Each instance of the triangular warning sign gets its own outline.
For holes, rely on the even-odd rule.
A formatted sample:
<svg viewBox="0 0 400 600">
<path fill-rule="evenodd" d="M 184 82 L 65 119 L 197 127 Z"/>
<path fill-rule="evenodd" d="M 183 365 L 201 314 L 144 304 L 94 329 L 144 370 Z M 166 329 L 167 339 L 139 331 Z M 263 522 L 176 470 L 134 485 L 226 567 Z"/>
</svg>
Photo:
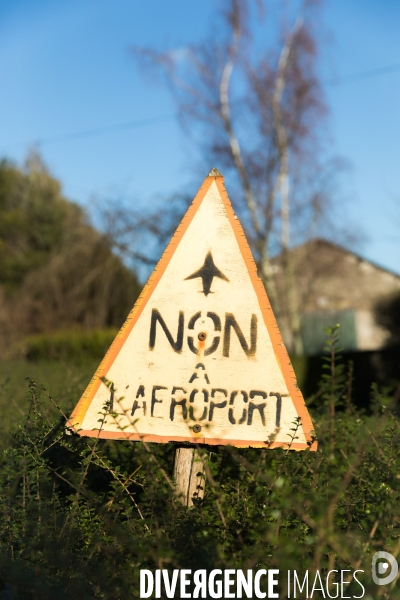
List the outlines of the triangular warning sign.
<svg viewBox="0 0 400 600">
<path fill-rule="evenodd" d="M 171 441 L 234 445 L 240 447 L 282 447 L 300 450 L 308 447 L 317 448 L 313 436 L 313 427 L 262 283 L 260 279 L 241 225 L 234 213 L 226 192 L 222 175 L 214 169 L 204 182 L 139 298 L 73 413 L 68 425 L 83 436 L 163 442 Z"/>
</svg>

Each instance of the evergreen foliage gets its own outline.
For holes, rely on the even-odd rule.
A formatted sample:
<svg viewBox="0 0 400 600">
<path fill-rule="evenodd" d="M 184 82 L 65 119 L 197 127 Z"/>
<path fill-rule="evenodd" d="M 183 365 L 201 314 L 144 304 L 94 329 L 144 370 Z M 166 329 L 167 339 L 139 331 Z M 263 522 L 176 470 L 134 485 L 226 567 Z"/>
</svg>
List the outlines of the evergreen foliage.
<svg viewBox="0 0 400 600">
<path fill-rule="evenodd" d="M 15 342 L 26 336 L 38 333 L 73 328 L 87 329 L 120 327 L 133 305 L 140 292 L 140 286 L 135 275 L 122 261 L 111 237 L 96 230 L 90 223 L 87 215 L 83 209 L 63 196 L 59 182 L 50 174 L 37 154 L 31 153 L 22 169 L 5 160 L 0 162 L 0 334 L 7 343 L 0 348 L 0 355 Z"/>
<path fill-rule="evenodd" d="M 61 250 L 67 230 L 79 224 L 88 224 L 84 212 L 79 206 L 62 197 L 60 183 L 50 175 L 38 155 L 31 153 L 24 168 L 20 169 L 5 158 L 0 163 L 0 243 L 2 250 L 0 254 L 0 283 L 10 288 L 20 285 L 27 274 L 44 265 L 52 254 Z"/>
</svg>

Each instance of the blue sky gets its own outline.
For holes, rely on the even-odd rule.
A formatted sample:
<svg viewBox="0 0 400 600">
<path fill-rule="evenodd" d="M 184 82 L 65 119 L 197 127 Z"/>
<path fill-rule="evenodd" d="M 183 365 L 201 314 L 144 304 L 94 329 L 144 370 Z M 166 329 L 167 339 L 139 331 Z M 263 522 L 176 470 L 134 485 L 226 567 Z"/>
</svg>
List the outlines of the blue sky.
<svg viewBox="0 0 400 600">
<path fill-rule="evenodd" d="M 187 1 L 125 0 L 2 0 L 0 8 L 0 154 L 22 162 L 30 145 L 43 141 L 38 147 L 52 173 L 61 180 L 67 196 L 89 206 L 93 197 L 120 197 L 133 203 L 147 203 L 154 197 L 183 189 L 195 193 L 206 173 L 198 173 L 198 150 L 182 133 L 174 116 L 175 108 L 167 91 L 143 80 L 137 72 L 128 48 L 133 45 L 180 48 L 205 36 L 218 0 Z M 400 48 L 399 43 L 400 3 L 395 1 L 362 0 L 327 0 L 323 9 L 324 26 L 327 33 L 320 68 L 330 110 L 329 127 L 331 152 L 348 160 L 352 169 L 341 191 L 348 199 L 350 226 L 366 235 L 359 251 L 369 259 L 400 273 L 400 181 L 399 174 L 400 106 Z M 109 126 L 110 130 L 97 135 L 59 138 L 65 135 Z M 353 75 L 399 64 L 399 70 L 357 78 Z M 117 129 L 110 126 L 138 121 L 142 125 Z M 334 77 L 340 79 L 336 84 L 329 83 Z"/>
</svg>

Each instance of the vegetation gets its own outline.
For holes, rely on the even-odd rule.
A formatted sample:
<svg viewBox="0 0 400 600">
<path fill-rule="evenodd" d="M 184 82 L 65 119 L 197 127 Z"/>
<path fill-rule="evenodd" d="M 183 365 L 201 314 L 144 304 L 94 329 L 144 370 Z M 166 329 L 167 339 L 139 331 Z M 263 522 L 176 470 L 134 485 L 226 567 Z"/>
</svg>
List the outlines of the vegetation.
<svg viewBox="0 0 400 600">
<path fill-rule="evenodd" d="M 111 238 L 93 228 L 82 208 L 63 197 L 59 182 L 52 177 L 36 154 L 31 154 L 22 169 L 7 161 L 0 162 L 0 332 L 3 342 L 0 352 L 4 357 L 15 342 L 28 335 L 72 328 L 86 329 L 117 327 L 121 326 L 140 292 L 140 287 L 134 273 L 127 268 L 116 252 Z"/>
<path fill-rule="evenodd" d="M 11 436 L 26 419 L 29 412 L 31 398 L 27 383 L 28 377 L 40 382 L 45 382 L 51 392 L 54 399 L 65 412 L 70 413 L 93 375 L 100 361 L 89 356 L 84 360 L 73 363 L 62 359 L 54 360 L 42 360 L 29 363 L 22 359 L 0 362 L 0 450 L 7 448 L 12 442 Z M 52 419 L 59 417 L 57 409 L 51 404 L 47 403 L 45 411 L 47 416 Z"/>
<path fill-rule="evenodd" d="M 76 330 L 59 331 L 31 336 L 25 339 L 22 346 L 22 352 L 29 361 L 46 360 L 56 360 L 71 361 L 80 363 L 92 358 L 101 360 L 104 356 L 117 334 L 118 329 L 94 329 L 86 331 Z"/>
<path fill-rule="evenodd" d="M 320 572 L 323 578 L 330 569 L 350 569 L 346 594 L 360 596 L 360 587 L 351 580 L 351 573 L 358 568 L 365 571 L 359 577 L 369 597 L 400 598 L 400 590 L 392 585 L 379 587 L 371 582 L 370 568 L 372 553 L 384 549 L 396 556 L 400 553 L 400 481 L 399 476 L 400 425 L 389 409 L 390 399 L 372 389 L 372 415 L 356 413 L 351 401 L 351 378 L 336 355 L 337 332 L 334 327 L 329 333 L 329 353 L 318 397 L 310 401 L 320 448 L 315 452 L 290 452 L 290 444 L 283 450 L 240 450 L 229 447 L 201 449 L 206 468 L 205 497 L 189 509 L 182 506 L 176 497 L 171 479 L 174 446 L 111 441 L 66 434 L 64 412 L 58 408 L 58 419 L 51 418 L 57 403 L 49 393 L 31 379 L 29 383 L 30 409 L 25 425 L 20 428 L 3 454 L 0 470 L 1 494 L 1 583 L 8 598 L 45 599 L 139 598 L 139 568 L 277 568 L 281 569 L 282 597 L 286 597 L 284 581 L 288 570 Z M 293 423 L 293 439 L 299 423 Z"/>
<path fill-rule="evenodd" d="M 53 253 L 61 251 L 66 231 L 84 222 L 84 213 L 77 205 L 67 201 L 61 194 L 60 184 L 49 175 L 37 155 L 32 154 L 22 170 L 3 158 L 0 164 L 0 242 L 2 251 L 0 255 L 0 283 L 7 289 L 14 289 L 20 285 L 28 274 L 45 265 Z"/>
</svg>

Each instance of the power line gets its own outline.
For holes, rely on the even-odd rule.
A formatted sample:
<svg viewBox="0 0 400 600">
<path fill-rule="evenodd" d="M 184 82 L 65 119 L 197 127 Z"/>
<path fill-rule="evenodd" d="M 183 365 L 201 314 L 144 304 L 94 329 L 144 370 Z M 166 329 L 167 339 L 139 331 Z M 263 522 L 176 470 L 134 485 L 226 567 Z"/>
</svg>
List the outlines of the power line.
<svg viewBox="0 0 400 600">
<path fill-rule="evenodd" d="M 176 116 L 176 112 L 170 114 L 164 115 L 126 122 L 112 125 L 95 128 L 57 135 L 55 136 L 40 138 L 32 142 L 32 145 L 41 145 L 63 141 L 76 140 L 101 135 L 115 131 L 121 131 L 151 125 L 163 121 L 170 120 Z M 27 145 L 27 142 L 19 142 L 11 145 Z"/>
<path fill-rule="evenodd" d="M 366 79 L 370 78 L 400 71 L 400 62 L 395 64 L 381 67 L 348 75 L 334 78 L 327 80 L 323 81 L 322 83 L 327 85 L 331 85 L 349 82 L 362 79 Z"/>
<path fill-rule="evenodd" d="M 120 131 L 148 126 L 159 122 L 171 120 L 177 116 L 176 112 L 168 114 L 137 120 L 106 126 L 57 135 L 38 139 L 32 142 L 32 145 L 42 145 L 60 142 L 64 141 L 75 140 L 103 135 L 115 131 Z M 322 81 L 322 84 L 329 85 L 335 85 L 363 79 L 367 79 L 400 71 L 400 63 L 393 64 L 381 67 L 348 75 L 337 77 Z M 19 142 L 6 146 L 27 146 L 28 142 Z"/>
</svg>

